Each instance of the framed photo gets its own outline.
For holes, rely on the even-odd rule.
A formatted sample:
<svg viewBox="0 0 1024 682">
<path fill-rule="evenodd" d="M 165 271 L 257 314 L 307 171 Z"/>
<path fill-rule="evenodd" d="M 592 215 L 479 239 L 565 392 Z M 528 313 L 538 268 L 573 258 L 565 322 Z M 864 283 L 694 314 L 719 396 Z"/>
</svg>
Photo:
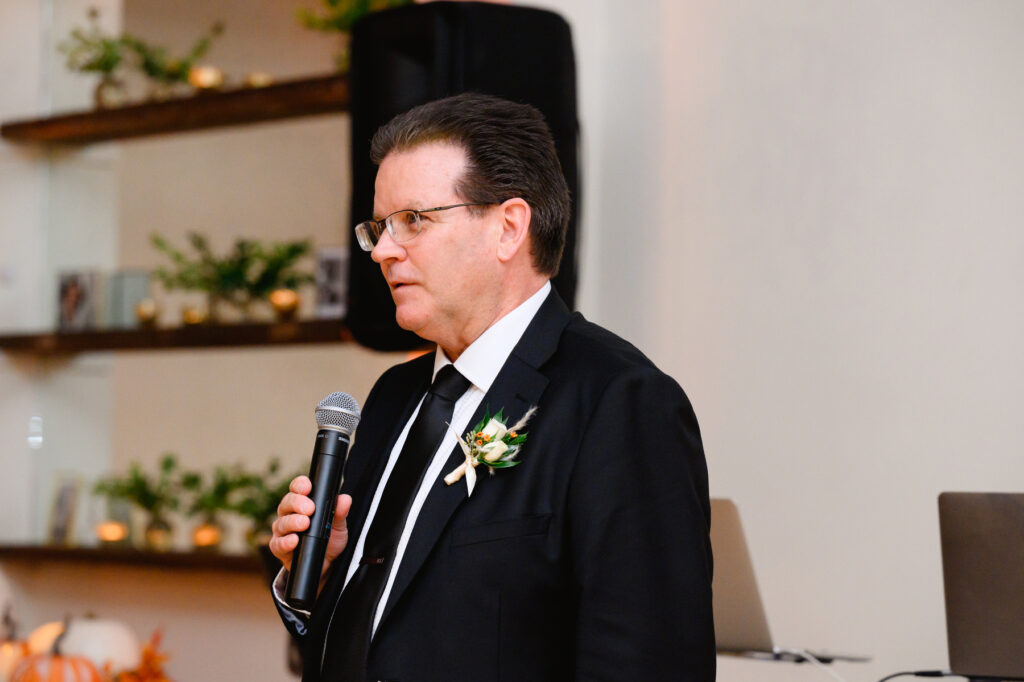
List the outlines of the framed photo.
<svg viewBox="0 0 1024 682">
<path fill-rule="evenodd" d="M 81 481 L 78 477 L 70 475 L 60 475 L 55 478 L 53 490 L 53 496 L 47 532 L 47 538 L 50 543 L 60 545 L 70 544 L 74 537 L 76 513 L 82 487 Z"/>
<path fill-rule="evenodd" d="M 58 328 L 65 331 L 89 329 L 96 325 L 100 283 L 99 273 L 94 271 L 66 271 L 59 274 L 58 298 Z"/>
<path fill-rule="evenodd" d="M 316 318 L 343 318 L 347 311 L 347 286 L 349 253 L 347 247 L 319 247 L 316 252 L 316 272 L 315 276 L 316 292 Z"/>
<path fill-rule="evenodd" d="M 142 301 L 151 297 L 150 272 L 143 270 L 133 269 L 117 271 L 108 275 L 103 284 L 105 296 L 105 304 L 103 312 L 103 328 L 132 328 L 140 325 L 136 312 L 136 306 Z"/>
</svg>

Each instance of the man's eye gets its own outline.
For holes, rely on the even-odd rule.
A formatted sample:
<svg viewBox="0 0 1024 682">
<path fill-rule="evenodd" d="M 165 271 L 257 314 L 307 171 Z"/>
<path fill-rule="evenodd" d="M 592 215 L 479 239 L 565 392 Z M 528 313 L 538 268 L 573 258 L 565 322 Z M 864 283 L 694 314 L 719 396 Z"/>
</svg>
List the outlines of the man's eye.
<svg viewBox="0 0 1024 682">
<path fill-rule="evenodd" d="M 416 214 L 411 211 L 407 211 L 401 213 L 396 216 L 398 223 L 407 228 L 411 228 L 415 227 L 417 220 Z"/>
</svg>

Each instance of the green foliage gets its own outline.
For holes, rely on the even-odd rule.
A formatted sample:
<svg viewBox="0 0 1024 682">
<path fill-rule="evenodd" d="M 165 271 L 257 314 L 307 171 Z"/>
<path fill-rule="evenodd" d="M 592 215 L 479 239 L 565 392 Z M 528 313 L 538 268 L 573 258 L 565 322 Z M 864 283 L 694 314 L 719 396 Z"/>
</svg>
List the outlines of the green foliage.
<svg viewBox="0 0 1024 682">
<path fill-rule="evenodd" d="M 297 15 L 301 24 L 308 28 L 321 31 L 349 33 L 356 20 L 370 12 L 412 4 L 412 0 L 323 0 L 323 12 L 319 14 L 305 8 L 298 10 Z"/>
<path fill-rule="evenodd" d="M 136 67 L 152 79 L 162 83 L 172 83 L 187 82 L 190 69 L 210 48 L 214 39 L 224 31 L 223 22 L 215 22 L 208 31 L 196 41 L 191 50 L 181 57 L 170 57 L 165 47 L 153 45 L 136 36 L 125 33 L 118 36 L 103 33 L 98 24 L 99 11 L 95 8 L 89 8 L 88 15 L 90 25 L 88 29 L 75 28 L 71 31 L 69 39 L 60 45 L 59 49 L 67 55 L 67 67 L 73 71 L 96 72 L 109 76 L 120 66 L 125 65 Z"/>
<path fill-rule="evenodd" d="M 241 239 L 236 241 L 231 252 L 223 258 L 216 257 L 211 250 L 207 238 L 194 232 L 187 237 L 197 256 L 193 259 L 174 247 L 160 235 L 154 234 L 151 239 L 153 246 L 169 257 L 174 266 L 173 270 L 162 267 L 156 269 L 154 274 L 167 289 L 197 290 L 223 299 L 240 306 L 245 306 L 252 300 L 264 299 L 274 290 L 280 288 L 294 289 L 315 279 L 311 274 L 297 270 L 294 264 L 311 250 L 311 242 L 307 240 L 264 245 L 256 241 Z"/>
<path fill-rule="evenodd" d="M 251 521 L 253 531 L 269 530 L 281 500 L 288 491 L 291 480 L 304 471 L 298 471 L 283 475 L 279 458 L 272 458 L 261 471 L 247 471 L 243 464 L 217 467 L 209 472 L 179 469 L 176 455 L 168 453 L 161 460 L 157 477 L 148 476 L 137 463 L 132 463 L 127 476 L 102 479 L 94 488 L 94 492 L 112 499 L 123 499 L 140 507 L 149 513 L 153 519 L 162 519 L 165 513 L 183 506 L 187 516 L 198 516 L 209 519 L 221 512 L 229 512 Z"/>
<path fill-rule="evenodd" d="M 122 63 L 124 58 L 124 45 L 119 37 L 104 34 L 99 26 L 98 20 L 99 14 L 95 8 L 91 8 L 88 13 L 90 25 L 88 30 L 77 27 L 72 30 L 69 39 L 59 45 L 59 49 L 67 55 L 66 65 L 70 70 L 85 72 L 97 72 L 109 77 Z"/>
<path fill-rule="evenodd" d="M 220 511 L 228 511 L 234 508 L 234 493 L 249 484 L 250 476 L 243 472 L 240 466 L 229 468 L 220 466 L 208 477 L 200 472 L 188 471 L 183 473 L 181 479 L 181 487 L 193 494 L 191 501 L 186 511 L 189 516 L 198 515 L 210 517 Z"/>
<path fill-rule="evenodd" d="M 268 529 L 276 515 L 278 505 L 285 494 L 289 492 L 289 484 L 294 477 L 304 472 L 297 471 L 289 475 L 280 476 L 280 462 L 278 458 L 272 458 L 262 474 L 249 474 L 246 483 L 241 489 L 240 498 L 232 507 L 233 511 L 243 517 L 251 520 L 255 530 Z"/>
<path fill-rule="evenodd" d="M 200 37 L 189 52 L 183 56 L 175 58 L 168 56 L 166 48 L 150 44 L 135 36 L 125 34 L 120 38 L 123 45 L 134 52 L 137 58 L 139 68 L 149 77 L 163 83 L 187 82 L 190 69 L 196 61 L 206 54 L 215 38 L 223 32 L 224 26 L 222 22 L 215 22 L 206 34 Z"/>
<path fill-rule="evenodd" d="M 178 468 L 177 457 L 172 453 L 166 453 L 161 460 L 158 473 L 154 480 L 145 474 L 137 463 L 131 463 L 127 476 L 121 477 L 110 477 L 100 480 L 94 488 L 94 492 L 112 499 L 121 499 L 138 506 L 149 513 L 155 518 L 160 517 L 164 512 L 176 509 L 178 505 L 179 484 L 175 477 Z"/>
</svg>

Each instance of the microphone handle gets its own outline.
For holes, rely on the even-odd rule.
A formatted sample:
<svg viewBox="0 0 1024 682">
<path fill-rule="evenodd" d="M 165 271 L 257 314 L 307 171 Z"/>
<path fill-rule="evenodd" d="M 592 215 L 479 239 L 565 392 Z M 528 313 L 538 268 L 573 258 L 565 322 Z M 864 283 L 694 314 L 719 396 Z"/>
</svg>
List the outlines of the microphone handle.
<svg viewBox="0 0 1024 682">
<path fill-rule="evenodd" d="M 334 517 L 337 497 L 340 490 L 349 442 L 349 434 L 331 429 L 320 429 L 317 434 L 309 476 L 312 483 L 311 497 L 316 507 L 307 530 L 301 534 L 293 556 L 286 587 L 286 600 L 292 608 L 310 611 L 316 598 L 323 564 Z"/>
</svg>

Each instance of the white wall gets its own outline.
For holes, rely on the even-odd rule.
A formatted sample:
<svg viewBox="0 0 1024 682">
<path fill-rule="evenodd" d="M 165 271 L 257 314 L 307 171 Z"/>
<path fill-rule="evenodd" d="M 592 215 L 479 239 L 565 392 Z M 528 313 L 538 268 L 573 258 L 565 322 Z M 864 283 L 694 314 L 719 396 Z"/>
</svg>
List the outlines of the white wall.
<svg viewBox="0 0 1024 682">
<path fill-rule="evenodd" d="M 602 46 L 595 50 L 588 34 L 577 33 L 581 63 L 583 115 L 591 147 L 600 146 L 601 167 L 586 167 L 590 185 L 583 238 L 598 232 L 599 249 L 587 257 L 601 267 L 600 297 L 583 297 L 586 312 L 633 340 L 682 383 L 696 406 L 707 450 L 713 495 L 734 497 L 743 516 L 770 622 L 779 644 L 871 654 L 872 664 L 835 666 L 847 680 L 875 680 L 892 671 L 947 666 L 936 500 L 940 490 L 1020 490 L 1024 483 L 1019 388 L 1024 382 L 1023 345 L 1024 236 L 1018 226 L 1024 207 L 1024 94 L 1019 87 L 1024 56 L 1024 6 L 1016 2 L 832 2 L 781 0 L 774 3 L 654 0 L 640 4 L 600 3 Z M 804 666 L 720 659 L 720 680 L 824 680 L 824 672 Z M 558 5 L 587 22 L 591 6 L 567 1 Z"/>
</svg>

